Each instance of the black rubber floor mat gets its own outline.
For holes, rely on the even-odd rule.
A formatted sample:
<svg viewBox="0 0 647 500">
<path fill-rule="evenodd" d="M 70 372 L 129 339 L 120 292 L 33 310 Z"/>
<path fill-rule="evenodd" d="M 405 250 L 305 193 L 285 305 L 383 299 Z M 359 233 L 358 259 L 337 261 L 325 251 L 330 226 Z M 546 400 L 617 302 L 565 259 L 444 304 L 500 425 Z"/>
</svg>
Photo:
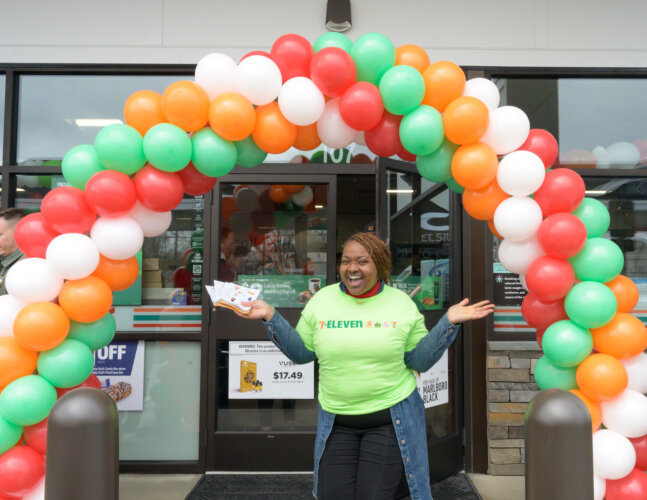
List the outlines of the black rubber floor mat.
<svg viewBox="0 0 647 500">
<path fill-rule="evenodd" d="M 202 476 L 185 500 L 209 500 L 216 499 L 239 500 L 293 500 L 312 499 L 312 474 L 210 474 Z M 465 474 L 461 473 L 432 485 L 432 493 L 434 500 L 482 500 Z"/>
</svg>

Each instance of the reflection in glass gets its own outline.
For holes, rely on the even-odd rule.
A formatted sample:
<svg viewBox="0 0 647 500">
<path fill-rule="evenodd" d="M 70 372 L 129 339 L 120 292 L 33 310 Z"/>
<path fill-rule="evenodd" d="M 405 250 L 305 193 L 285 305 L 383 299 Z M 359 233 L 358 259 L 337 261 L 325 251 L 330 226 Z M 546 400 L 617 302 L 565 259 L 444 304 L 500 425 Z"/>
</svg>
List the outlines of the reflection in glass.
<svg viewBox="0 0 647 500">
<path fill-rule="evenodd" d="M 0 75 L 0 138 L 4 138 L 4 124 L 5 102 L 5 97 L 6 79 L 5 75 Z M 4 140 L 0 139 L 0 166 L 3 162 L 3 141 Z"/>
<path fill-rule="evenodd" d="M 96 135 L 101 128 L 111 123 L 123 122 L 123 108 L 128 97 L 137 90 L 147 89 L 162 92 L 171 83 L 179 79 L 179 76 L 56 75 L 25 75 L 20 77 L 20 93 L 18 127 L 18 141 L 17 162 L 21 165 L 41 165 L 48 160 L 56 159 L 60 160 L 69 149 L 79 144 L 92 144 Z"/>
<path fill-rule="evenodd" d="M 120 411 L 119 416 L 119 442 L 120 460 L 197 460 L 199 447 L 200 368 L 200 342 L 188 342 L 148 341 L 145 348 L 144 381 L 144 400 L 143 411 Z"/>
</svg>

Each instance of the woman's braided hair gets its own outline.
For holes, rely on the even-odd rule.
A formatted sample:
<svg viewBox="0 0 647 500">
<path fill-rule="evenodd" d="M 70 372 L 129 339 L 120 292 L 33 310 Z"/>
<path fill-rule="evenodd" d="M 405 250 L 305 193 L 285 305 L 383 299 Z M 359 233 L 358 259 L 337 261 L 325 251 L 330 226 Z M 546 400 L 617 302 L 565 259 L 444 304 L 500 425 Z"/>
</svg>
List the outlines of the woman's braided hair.
<svg viewBox="0 0 647 500">
<path fill-rule="evenodd" d="M 344 244 L 344 248 L 351 241 L 357 242 L 365 248 L 377 269 L 378 280 L 388 283 L 392 264 L 391 259 L 391 254 L 386 244 L 377 236 L 373 233 L 365 232 L 359 232 L 350 236 Z"/>
</svg>

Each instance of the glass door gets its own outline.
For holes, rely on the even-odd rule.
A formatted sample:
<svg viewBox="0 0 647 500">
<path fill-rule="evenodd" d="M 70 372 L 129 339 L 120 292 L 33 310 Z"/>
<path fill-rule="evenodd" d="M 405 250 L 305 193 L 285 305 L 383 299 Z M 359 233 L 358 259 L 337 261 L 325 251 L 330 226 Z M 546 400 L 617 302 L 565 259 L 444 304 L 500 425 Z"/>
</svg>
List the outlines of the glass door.
<svg viewBox="0 0 647 500">
<path fill-rule="evenodd" d="M 429 329 L 443 316 L 450 305 L 460 300 L 460 216 L 460 205 L 456 196 L 443 184 L 435 184 L 420 177 L 414 164 L 381 158 L 378 161 L 376 182 L 377 232 L 389 245 L 393 262 L 391 285 L 410 294 L 425 318 Z M 434 482 L 462 470 L 464 456 L 462 438 L 463 421 L 462 402 L 462 341 L 460 336 L 440 361 L 426 373 L 416 374 L 419 388 L 425 403 L 431 479 Z"/>
</svg>

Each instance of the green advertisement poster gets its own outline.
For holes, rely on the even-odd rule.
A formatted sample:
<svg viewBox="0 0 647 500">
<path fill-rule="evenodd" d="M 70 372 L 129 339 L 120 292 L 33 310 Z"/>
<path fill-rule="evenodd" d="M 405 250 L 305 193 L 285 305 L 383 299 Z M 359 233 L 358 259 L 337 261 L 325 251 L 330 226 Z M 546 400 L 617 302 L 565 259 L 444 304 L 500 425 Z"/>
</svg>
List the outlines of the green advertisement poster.
<svg viewBox="0 0 647 500">
<path fill-rule="evenodd" d="M 443 277 L 439 275 L 423 276 L 409 276 L 399 280 L 397 276 L 391 276 L 391 286 L 401 290 L 410 295 L 418 286 L 420 289 L 413 298 L 414 301 L 420 310 L 435 310 L 443 308 Z"/>
<path fill-rule="evenodd" d="M 238 284 L 245 287 L 259 289 L 261 292 L 258 298 L 265 301 L 275 307 L 287 307 L 298 308 L 303 307 L 312 295 L 325 285 L 325 276 L 321 275 L 300 276 L 284 275 L 270 275 L 266 276 L 248 275 L 238 275 Z"/>
</svg>

